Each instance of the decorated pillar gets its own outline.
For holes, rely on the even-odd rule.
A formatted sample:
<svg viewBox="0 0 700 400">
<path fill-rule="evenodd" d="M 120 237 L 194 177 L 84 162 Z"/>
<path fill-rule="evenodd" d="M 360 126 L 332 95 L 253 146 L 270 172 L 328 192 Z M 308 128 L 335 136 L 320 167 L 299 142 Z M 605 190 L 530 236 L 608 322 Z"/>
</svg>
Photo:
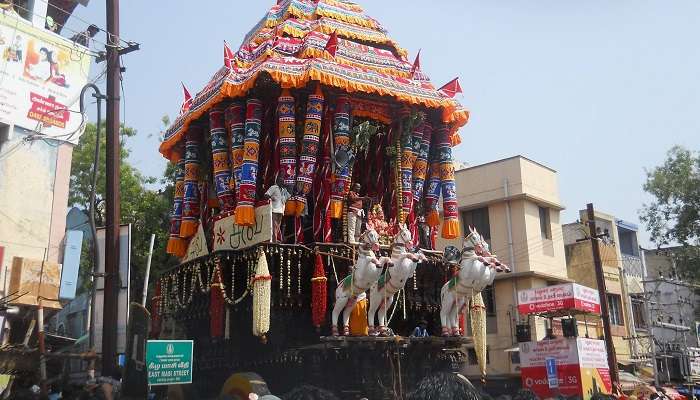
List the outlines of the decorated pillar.
<svg viewBox="0 0 700 400">
<path fill-rule="evenodd" d="M 430 149 L 433 130 L 432 125 L 427 120 L 423 125 L 423 130 L 421 138 L 420 146 L 414 166 L 413 171 L 413 199 L 415 205 L 422 200 L 424 193 L 425 180 L 428 170 L 428 160 Z"/>
<path fill-rule="evenodd" d="M 278 100 L 277 114 L 278 118 L 278 133 L 280 152 L 280 168 L 282 175 L 284 185 L 291 190 L 296 181 L 296 170 L 297 156 L 295 114 L 295 101 L 288 89 L 284 89 Z"/>
<path fill-rule="evenodd" d="M 231 190 L 231 164 L 230 160 L 227 135 L 224 116 L 224 107 L 220 105 L 216 105 L 209 113 L 210 127 L 210 140 L 212 155 L 212 169 L 214 178 L 216 197 L 218 200 L 218 207 L 225 212 L 233 210 L 235 205 L 234 195 Z"/>
<path fill-rule="evenodd" d="M 196 234 L 199 225 L 200 211 L 200 202 L 199 179 L 201 162 L 200 159 L 200 146 L 203 134 L 203 128 L 198 125 L 191 125 L 186 135 L 185 152 L 185 169 L 184 186 L 183 209 L 182 221 L 180 229 L 180 237 L 186 239 L 190 238 Z"/>
<path fill-rule="evenodd" d="M 176 162 L 174 196 L 173 206 L 171 214 L 170 234 L 166 249 L 167 253 L 180 258 L 184 257 L 187 249 L 187 242 L 180 237 L 180 231 L 182 219 L 184 191 L 185 161 L 181 154 L 176 153 L 174 162 Z"/>
<path fill-rule="evenodd" d="M 405 131 L 402 140 L 401 173 L 402 209 L 401 218 L 400 222 L 406 222 L 407 217 L 413 208 L 413 201 L 414 197 L 413 190 L 413 173 L 415 164 L 420 150 L 425 124 L 421 122 L 415 126 L 412 132 Z M 424 118 L 423 115 L 418 118 Z"/>
<path fill-rule="evenodd" d="M 350 104 L 348 96 L 342 95 L 338 97 L 336 105 L 336 111 L 334 119 L 334 148 L 337 156 L 343 152 L 350 153 Z M 341 219 L 343 216 L 343 208 L 345 193 L 349 189 L 350 179 L 350 166 L 349 164 L 341 168 L 336 167 L 333 179 L 333 185 L 331 197 L 330 214 L 332 219 Z"/>
<path fill-rule="evenodd" d="M 309 96 L 307 104 L 307 109 L 304 127 L 304 134 L 301 152 L 298 163 L 298 171 L 295 190 L 295 194 L 290 201 L 290 210 L 297 217 L 301 216 L 307 205 L 307 197 L 311 192 L 315 175 L 323 115 L 324 99 L 320 86 L 321 85 L 317 85 L 315 92 Z"/>
<path fill-rule="evenodd" d="M 455 181 L 450 135 L 450 129 L 448 125 L 442 124 L 439 128 L 437 134 L 437 150 L 438 154 L 443 203 L 443 218 L 442 237 L 446 239 L 454 239 L 460 236 L 460 230 L 458 216 L 458 210 Z"/>
<path fill-rule="evenodd" d="M 241 179 L 241 173 L 243 162 L 243 153 L 245 130 L 245 103 L 241 100 L 237 100 L 227 107 L 225 113 L 225 121 L 229 134 L 229 140 L 231 145 L 230 150 L 230 155 L 232 167 L 232 177 L 230 186 L 233 192 L 235 200 L 239 190 Z"/>
<path fill-rule="evenodd" d="M 246 102 L 246 115 L 244 144 L 243 163 L 241 170 L 241 181 L 237 195 L 237 204 L 235 216 L 235 221 L 238 226 L 251 226 L 255 224 L 255 212 L 256 186 L 258 171 L 258 162 L 262 112 L 262 103 L 259 99 L 251 98 Z"/>
</svg>

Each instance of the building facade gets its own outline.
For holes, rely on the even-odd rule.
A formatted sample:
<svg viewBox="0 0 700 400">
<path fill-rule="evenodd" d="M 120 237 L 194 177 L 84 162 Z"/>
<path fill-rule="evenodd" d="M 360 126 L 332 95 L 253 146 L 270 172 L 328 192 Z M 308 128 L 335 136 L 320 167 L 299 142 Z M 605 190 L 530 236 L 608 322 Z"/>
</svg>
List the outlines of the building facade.
<svg viewBox="0 0 700 400">
<path fill-rule="evenodd" d="M 512 268 L 512 274 L 498 274 L 493 285 L 482 292 L 487 309 L 488 357 L 487 372 L 491 380 L 503 378 L 518 382 L 520 378 L 519 354 L 517 350 L 516 327 L 519 323 L 530 324 L 533 340 L 543 339 L 546 334 L 545 321 L 537 318 L 521 318 L 517 311 L 517 290 L 541 287 L 568 282 L 560 217 L 561 209 L 557 173 L 552 169 L 521 156 L 505 159 L 456 171 L 457 194 L 460 210 L 460 221 L 464 232 L 473 225 L 488 242 L 493 253 Z M 475 355 L 470 351 L 466 375 L 479 376 Z M 438 250 L 448 245 L 461 246 L 461 240 L 450 241 L 442 240 L 438 242 Z"/>
</svg>

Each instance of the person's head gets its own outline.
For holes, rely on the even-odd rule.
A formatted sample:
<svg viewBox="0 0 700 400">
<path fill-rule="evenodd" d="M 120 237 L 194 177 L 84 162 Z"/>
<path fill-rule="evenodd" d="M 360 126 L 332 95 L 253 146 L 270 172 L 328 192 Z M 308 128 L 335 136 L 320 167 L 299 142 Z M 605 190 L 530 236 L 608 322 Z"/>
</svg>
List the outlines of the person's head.
<svg viewBox="0 0 700 400">
<path fill-rule="evenodd" d="M 47 49 L 48 48 L 42 47 L 39 51 L 42 57 L 42 61 L 48 61 L 49 63 L 53 63 L 53 61 L 52 52 Z"/>
<path fill-rule="evenodd" d="M 294 389 L 282 398 L 285 400 L 340 400 L 332 392 L 316 387 L 308 385 L 304 385 Z"/>
<path fill-rule="evenodd" d="M 92 24 L 87 28 L 87 32 L 89 37 L 92 38 L 99 32 L 99 28 L 96 25 Z"/>
<path fill-rule="evenodd" d="M 451 400 L 455 399 L 478 400 L 482 400 L 478 390 L 465 378 L 453 373 L 442 372 L 423 378 L 418 384 L 415 390 L 408 395 L 407 400 Z"/>
<path fill-rule="evenodd" d="M 359 183 L 355 183 L 353 186 L 353 191 L 358 192 L 361 190 L 361 185 Z"/>
</svg>

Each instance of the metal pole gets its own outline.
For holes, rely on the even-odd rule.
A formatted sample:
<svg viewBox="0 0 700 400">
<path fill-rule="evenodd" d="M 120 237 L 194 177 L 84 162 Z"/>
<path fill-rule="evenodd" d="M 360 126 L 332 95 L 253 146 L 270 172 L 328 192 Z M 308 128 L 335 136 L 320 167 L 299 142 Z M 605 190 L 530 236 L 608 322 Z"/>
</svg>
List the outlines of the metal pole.
<svg viewBox="0 0 700 400">
<path fill-rule="evenodd" d="M 47 396 L 48 394 L 47 374 L 46 367 L 46 350 L 44 334 L 44 317 L 42 301 L 40 298 L 39 303 L 37 310 L 38 332 L 38 338 L 40 357 L 40 387 L 42 396 Z"/>
<path fill-rule="evenodd" d="M 102 376 L 112 376 L 116 367 L 116 348 L 117 340 L 116 336 L 118 307 L 119 263 L 120 193 L 119 183 L 120 179 L 120 102 L 119 93 L 121 73 L 119 55 L 119 0 L 108 0 L 106 5 L 107 33 L 107 46 L 106 50 L 107 66 L 107 102 L 106 125 L 107 132 L 106 141 L 106 227 L 105 250 L 104 302 L 103 323 L 102 352 Z"/>
<path fill-rule="evenodd" d="M 141 306 L 146 307 L 148 289 L 150 274 L 151 265 L 154 246 L 155 238 L 155 234 L 152 234 L 150 240 L 149 253 L 147 261 L 146 270 L 144 280 L 143 293 Z"/>
<path fill-rule="evenodd" d="M 610 318 L 609 307 L 607 299 L 607 292 L 600 252 L 599 244 L 599 240 L 596 234 L 595 214 L 593 204 L 587 204 L 587 212 L 588 224 L 591 237 L 592 250 L 597 284 L 601 299 L 601 317 L 604 330 L 605 342 L 608 358 L 611 380 L 614 384 L 619 382 L 619 377 L 616 357 L 611 330 L 610 325 Z"/>
</svg>

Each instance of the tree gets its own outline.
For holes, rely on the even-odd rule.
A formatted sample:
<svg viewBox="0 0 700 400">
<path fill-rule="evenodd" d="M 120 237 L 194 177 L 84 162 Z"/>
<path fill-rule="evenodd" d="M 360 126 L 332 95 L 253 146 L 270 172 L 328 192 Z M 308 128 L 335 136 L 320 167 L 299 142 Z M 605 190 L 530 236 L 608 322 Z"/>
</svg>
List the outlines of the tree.
<svg viewBox="0 0 700 400">
<path fill-rule="evenodd" d="M 643 187 L 645 191 L 653 196 L 654 200 L 649 204 L 645 204 L 640 214 L 641 218 L 646 224 L 651 233 L 652 239 L 659 245 L 679 244 L 680 248 L 673 252 L 681 273 L 687 278 L 696 280 L 700 279 L 700 153 L 677 146 L 669 150 L 664 164 L 647 172 L 647 180 Z"/>
<path fill-rule="evenodd" d="M 121 132 L 120 202 L 121 210 L 121 224 L 132 224 L 131 271 L 131 278 L 132 295 L 139 299 L 144 277 L 151 233 L 156 234 L 152 266 L 152 282 L 159 276 L 160 272 L 176 264 L 175 260 L 165 252 L 169 231 L 169 217 L 173 187 L 173 168 L 169 165 L 162 178 L 146 177 L 133 167 L 128 161 L 129 151 L 126 145 L 128 139 L 137 135 L 134 129 L 123 126 Z M 96 125 L 88 124 L 79 144 L 74 148 L 70 182 L 69 203 L 88 212 L 89 206 L 96 137 Z M 101 150 L 96 193 L 96 227 L 104 226 L 105 218 L 104 214 L 106 179 L 106 139 L 103 129 L 100 141 Z M 91 241 L 86 241 L 83 246 L 83 255 L 81 259 L 81 289 L 86 290 L 89 286 L 89 277 L 92 270 Z M 160 186 L 160 189 L 150 189 L 154 186 Z"/>
</svg>

